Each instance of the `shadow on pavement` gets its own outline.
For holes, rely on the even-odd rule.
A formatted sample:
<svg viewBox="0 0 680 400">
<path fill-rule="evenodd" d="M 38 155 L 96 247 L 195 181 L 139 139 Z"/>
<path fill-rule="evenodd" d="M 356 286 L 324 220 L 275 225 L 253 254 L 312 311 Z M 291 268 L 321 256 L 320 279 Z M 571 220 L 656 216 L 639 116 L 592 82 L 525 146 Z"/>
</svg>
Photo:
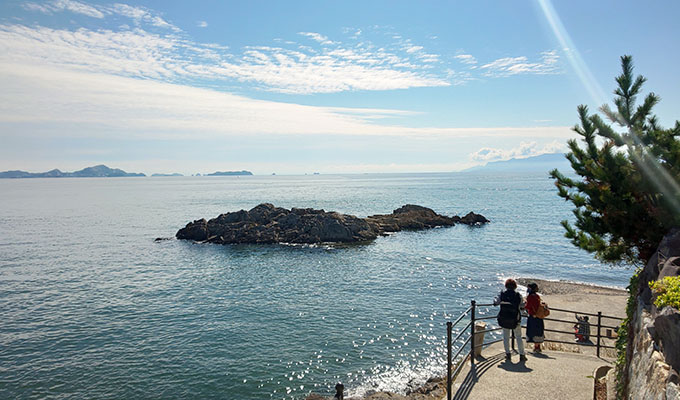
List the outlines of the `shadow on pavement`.
<svg viewBox="0 0 680 400">
<path fill-rule="evenodd" d="M 525 362 L 520 362 L 514 363 L 511 361 L 505 360 L 497 366 L 500 368 L 510 372 L 516 372 L 525 373 L 533 371 L 534 370 L 526 366 Z"/>
<path fill-rule="evenodd" d="M 528 356 L 544 359 L 556 359 L 553 357 L 551 357 L 547 355 L 544 353 L 528 353 Z"/>
<path fill-rule="evenodd" d="M 505 353 L 501 353 L 488 358 L 479 357 L 477 358 L 478 362 L 472 367 L 456 392 L 453 397 L 454 400 L 467 400 L 472 389 L 478 380 L 489 368 L 495 364 L 497 364 L 505 359 Z"/>
</svg>

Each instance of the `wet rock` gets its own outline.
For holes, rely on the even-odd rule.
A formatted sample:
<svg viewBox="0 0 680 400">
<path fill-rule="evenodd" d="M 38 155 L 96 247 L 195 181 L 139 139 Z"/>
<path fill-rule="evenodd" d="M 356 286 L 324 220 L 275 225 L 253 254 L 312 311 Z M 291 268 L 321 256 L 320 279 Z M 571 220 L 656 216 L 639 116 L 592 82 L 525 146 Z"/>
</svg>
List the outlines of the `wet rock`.
<svg viewBox="0 0 680 400">
<path fill-rule="evenodd" d="M 196 220 L 190 223 L 184 228 L 177 232 L 176 237 L 178 239 L 182 239 L 198 241 L 202 241 L 208 239 L 208 229 L 207 222 L 204 218 L 200 220 Z"/>
<path fill-rule="evenodd" d="M 433 228 L 439 226 L 452 226 L 459 222 L 461 218 L 455 217 L 449 217 L 437 214 L 432 210 L 428 208 L 416 205 L 409 204 L 394 210 L 392 214 L 382 215 L 375 215 L 367 217 L 366 220 L 382 233 L 387 232 L 397 232 L 403 230 L 420 230 Z"/>
<path fill-rule="evenodd" d="M 465 224 L 472 225 L 480 225 L 489 222 L 483 215 L 477 214 L 473 212 L 470 212 L 462 218 L 461 218 L 460 222 Z"/>
</svg>

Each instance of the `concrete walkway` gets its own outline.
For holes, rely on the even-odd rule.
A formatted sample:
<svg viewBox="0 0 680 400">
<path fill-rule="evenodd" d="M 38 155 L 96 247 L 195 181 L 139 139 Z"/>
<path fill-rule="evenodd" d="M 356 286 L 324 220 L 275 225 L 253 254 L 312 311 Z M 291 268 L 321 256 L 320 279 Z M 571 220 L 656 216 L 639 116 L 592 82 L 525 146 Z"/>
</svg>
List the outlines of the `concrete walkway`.
<svg viewBox="0 0 680 400">
<path fill-rule="evenodd" d="M 603 360 L 591 355 L 556 351 L 545 351 L 539 354 L 527 352 L 528 362 L 519 363 L 519 355 L 513 352 L 512 361 L 506 361 L 502 343 L 497 343 L 484 349 L 482 358 L 477 359 L 475 368 L 471 370 L 469 360 L 452 385 L 452 398 L 458 400 L 494 400 L 506 398 L 516 398 L 526 400 L 560 399 L 589 400 L 593 399 L 593 390 L 594 382 L 592 376 L 598 366 L 611 365 L 611 360 Z"/>
</svg>

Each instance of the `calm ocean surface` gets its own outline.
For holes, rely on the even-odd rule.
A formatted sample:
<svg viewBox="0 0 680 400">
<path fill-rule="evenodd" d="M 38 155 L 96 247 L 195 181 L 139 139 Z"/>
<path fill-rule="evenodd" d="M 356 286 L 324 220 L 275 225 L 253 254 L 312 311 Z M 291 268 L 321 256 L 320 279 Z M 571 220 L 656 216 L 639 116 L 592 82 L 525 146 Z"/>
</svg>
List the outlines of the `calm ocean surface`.
<svg viewBox="0 0 680 400">
<path fill-rule="evenodd" d="M 499 289 L 505 276 L 530 276 L 626 286 L 631 269 L 603 266 L 568 242 L 558 221 L 570 217 L 570 206 L 559 198 L 547 174 L 524 175 L 435 174 L 378 175 L 42 179 L 0 180 L 0 398 L 140 398 L 301 399 L 312 390 L 327 395 L 338 380 L 343 382 L 351 395 L 373 389 L 399 391 L 443 372 L 446 319 L 466 308 L 472 298 L 487 302 Z M 407 203 L 419 204 L 448 215 L 477 211 L 493 222 L 483 227 L 458 226 L 419 232 L 399 232 L 369 244 L 348 246 L 206 245 L 171 240 L 154 243 L 155 237 L 170 237 L 190 220 L 216 217 L 219 213 L 251 208 L 264 201 L 283 207 L 314 207 L 362 216 L 389 212 Z"/>
</svg>

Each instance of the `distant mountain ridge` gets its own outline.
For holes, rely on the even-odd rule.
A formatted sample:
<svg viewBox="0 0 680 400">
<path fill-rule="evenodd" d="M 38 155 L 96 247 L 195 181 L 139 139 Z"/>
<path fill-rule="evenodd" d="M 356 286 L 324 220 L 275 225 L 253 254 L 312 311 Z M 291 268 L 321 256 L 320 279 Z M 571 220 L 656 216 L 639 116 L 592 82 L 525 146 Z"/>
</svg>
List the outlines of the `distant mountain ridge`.
<svg viewBox="0 0 680 400">
<path fill-rule="evenodd" d="M 478 166 L 466 169 L 460 172 L 547 172 L 555 168 L 562 169 L 572 168 L 569 162 L 565 157 L 564 153 L 550 153 L 536 156 L 519 159 L 513 158 L 508 160 L 489 162 L 483 166 Z"/>
<path fill-rule="evenodd" d="M 119 169 L 113 169 L 103 165 L 95 165 L 97 166 L 87 167 L 81 170 L 70 172 L 63 172 L 58 169 L 54 169 L 46 172 L 34 173 L 18 170 L 0 172 L 0 179 L 37 178 L 57 178 L 80 177 L 143 177 L 147 175 L 140 173 L 129 173 Z"/>
</svg>

